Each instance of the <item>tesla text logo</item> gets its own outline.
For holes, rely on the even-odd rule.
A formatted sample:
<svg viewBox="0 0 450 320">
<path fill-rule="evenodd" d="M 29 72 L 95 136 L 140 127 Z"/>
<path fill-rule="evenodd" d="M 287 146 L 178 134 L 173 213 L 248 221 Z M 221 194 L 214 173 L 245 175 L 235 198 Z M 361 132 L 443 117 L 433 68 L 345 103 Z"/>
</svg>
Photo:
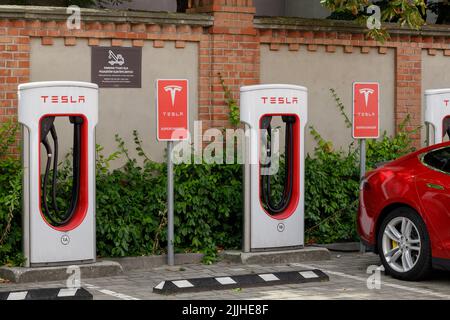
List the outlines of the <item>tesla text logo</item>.
<svg viewBox="0 0 450 320">
<path fill-rule="evenodd" d="M 41 99 L 43 103 L 47 103 L 58 104 L 58 103 L 65 104 L 79 104 L 86 103 L 86 97 L 84 96 L 41 96 Z"/>
<path fill-rule="evenodd" d="M 182 92 L 183 87 L 172 85 L 164 87 L 164 89 L 166 92 L 170 92 L 171 97 L 172 107 L 176 106 L 175 105 L 176 96 L 178 92 Z"/>
<path fill-rule="evenodd" d="M 359 90 L 360 94 L 363 94 L 365 99 L 365 106 L 367 109 L 369 101 L 369 96 L 373 94 L 375 91 L 372 89 L 368 88 L 364 88 Z"/>
<path fill-rule="evenodd" d="M 113 66 L 117 64 L 120 66 L 121 66 L 125 63 L 125 59 L 123 58 L 122 54 L 118 54 L 116 55 L 113 51 L 109 50 L 109 55 L 108 59 L 111 59 L 107 62 L 112 66 Z"/>
<path fill-rule="evenodd" d="M 444 100 L 445 106 L 448 107 L 449 105 L 450 100 Z"/>
<path fill-rule="evenodd" d="M 298 104 L 299 102 L 299 101 L 298 97 L 261 97 L 263 104 L 284 104 L 282 105 Z"/>
</svg>

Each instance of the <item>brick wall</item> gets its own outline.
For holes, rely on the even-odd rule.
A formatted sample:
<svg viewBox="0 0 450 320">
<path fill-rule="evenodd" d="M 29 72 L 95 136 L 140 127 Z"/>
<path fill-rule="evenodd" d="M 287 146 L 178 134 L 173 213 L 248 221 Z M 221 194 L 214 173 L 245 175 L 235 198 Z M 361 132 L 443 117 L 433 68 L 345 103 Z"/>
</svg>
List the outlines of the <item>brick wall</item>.
<svg viewBox="0 0 450 320">
<path fill-rule="evenodd" d="M 17 89 L 19 84 L 29 82 L 30 70 L 30 39 L 40 39 L 42 46 L 52 46 L 56 39 L 64 39 L 65 46 L 75 46 L 78 39 L 87 39 L 90 46 L 98 46 L 101 40 L 109 40 L 111 46 L 122 46 L 125 40 L 135 46 L 144 47 L 144 41 L 153 41 L 153 48 L 164 48 L 167 42 L 182 50 L 188 42 L 201 43 L 200 47 L 209 43 L 209 36 L 205 27 L 212 24 L 210 17 L 201 17 L 192 15 L 174 14 L 160 14 L 141 17 L 140 15 L 127 17 L 125 13 L 120 13 L 116 16 L 103 18 L 98 16 L 93 17 L 91 12 L 82 13 L 83 21 L 79 30 L 69 30 L 66 25 L 67 16 L 64 8 L 52 10 L 52 15 L 48 17 L 48 12 L 42 13 L 31 11 L 31 18 L 22 18 L 21 14 L 30 16 L 26 8 L 24 12 L 14 12 L 10 18 L 11 12 L 6 10 L 7 18 L 2 18 L 2 10 L 0 5 L 0 122 L 17 121 Z M 18 147 L 13 147 L 9 152 L 14 155 L 19 155 Z"/>
<path fill-rule="evenodd" d="M 14 21 L 9 21 L 1 20 L 0 23 L 0 109 L 0 123 L 10 121 L 17 121 L 17 88 L 20 83 L 24 83 L 29 81 L 30 55 L 30 38 L 24 34 L 23 30 L 26 26 L 26 22 L 22 20 Z M 9 150 L 10 153 L 16 155 L 19 153 L 17 145 Z"/>
<path fill-rule="evenodd" d="M 191 12 L 201 12 L 211 14 L 214 18 L 214 24 L 209 30 L 209 41 L 201 43 L 200 56 L 199 120 L 203 120 L 203 129 L 214 127 L 229 127 L 229 109 L 225 102 L 224 92 L 220 80 L 221 76 L 225 84 L 229 88 L 234 98 L 239 100 L 239 87 L 259 83 L 259 61 L 260 47 L 259 38 L 253 23 L 254 10 L 251 0 L 239 0 L 235 1 L 227 0 L 211 1 L 197 1 Z"/>
<path fill-rule="evenodd" d="M 347 31 L 340 31 L 348 27 L 348 23 L 332 28 L 325 23 L 322 27 L 318 21 L 314 27 L 310 25 L 311 21 L 305 21 L 305 24 L 301 24 L 298 19 L 289 19 L 281 25 L 277 24 L 275 19 L 266 18 L 256 21 L 261 43 L 270 45 L 270 49 L 276 51 L 283 45 L 288 46 L 290 51 L 298 51 L 301 45 L 306 45 L 307 50 L 313 52 L 318 51 L 320 46 L 323 46 L 325 51 L 331 53 L 341 50 L 349 55 L 357 51 L 366 54 L 375 49 L 380 54 L 386 54 L 389 48 L 394 48 L 396 52 L 396 62 L 395 75 L 396 83 L 391 84 L 395 87 L 395 123 L 397 130 L 399 125 L 408 115 L 412 118 L 410 124 L 406 129 L 411 130 L 423 125 L 422 118 L 422 51 L 426 50 L 429 55 L 441 54 L 445 56 L 450 56 L 450 33 L 439 27 L 429 27 L 420 32 L 409 32 L 412 34 L 405 34 L 405 30 L 397 30 L 396 26 L 390 25 L 391 38 L 383 44 L 366 38 L 363 30 L 352 29 Z M 414 139 L 416 147 L 420 147 L 421 141 L 420 132 L 410 136 Z M 444 86 L 449 84 L 441 84 Z"/>
<path fill-rule="evenodd" d="M 438 54 L 450 56 L 450 39 L 447 27 L 427 26 L 420 33 L 388 26 L 393 38 L 383 44 L 365 39 L 364 30 L 352 23 L 345 22 L 315 21 L 292 18 L 254 18 L 255 9 L 251 0 L 193 0 L 193 7 L 188 14 L 141 13 L 123 12 L 112 13 L 107 16 L 96 10 L 84 11 L 81 30 L 67 30 L 65 9 L 53 9 L 40 12 L 36 9 L 0 7 L 0 123 L 17 117 L 17 85 L 29 81 L 30 69 L 30 38 L 39 38 L 42 44 L 51 46 L 56 38 L 63 38 L 66 46 L 74 46 L 80 38 L 88 39 L 90 46 L 99 45 L 101 39 L 109 39 L 112 45 L 122 46 L 124 40 L 131 40 L 133 46 L 144 46 L 144 40 L 153 41 L 154 48 L 163 48 L 169 41 L 182 51 L 187 41 L 199 44 L 199 119 L 204 121 L 203 127 L 229 127 L 228 108 L 224 100 L 224 93 L 220 83 L 219 72 L 235 98 L 239 99 L 239 86 L 256 84 L 260 83 L 260 45 L 269 45 L 272 50 L 278 50 L 282 46 L 288 46 L 289 50 L 296 51 L 303 45 L 311 52 L 323 49 L 330 53 L 341 50 L 348 54 L 358 51 L 365 53 L 375 50 L 380 54 L 385 54 L 388 48 L 396 49 L 396 83 L 392 84 L 396 89 L 396 115 L 394 120 L 397 126 L 409 113 L 412 118 L 412 126 L 421 126 L 421 105 L 422 95 L 421 80 L 422 66 L 421 62 L 423 49 L 431 56 Z M 414 136 L 419 146 L 420 136 Z M 16 147 L 10 152 L 18 153 Z"/>
</svg>

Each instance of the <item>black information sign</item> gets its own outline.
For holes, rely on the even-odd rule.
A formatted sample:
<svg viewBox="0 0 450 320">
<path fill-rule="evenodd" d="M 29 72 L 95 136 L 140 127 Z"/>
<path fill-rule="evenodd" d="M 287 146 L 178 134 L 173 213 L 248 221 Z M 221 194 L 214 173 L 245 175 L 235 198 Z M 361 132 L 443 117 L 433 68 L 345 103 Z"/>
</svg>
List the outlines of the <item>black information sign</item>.
<svg viewBox="0 0 450 320">
<path fill-rule="evenodd" d="M 91 62 L 91 76 L 92 82 L 97 84 L 101 88 L 141 88 L 142 53 L 142 47 L 92 47 Z"/>
</svg>

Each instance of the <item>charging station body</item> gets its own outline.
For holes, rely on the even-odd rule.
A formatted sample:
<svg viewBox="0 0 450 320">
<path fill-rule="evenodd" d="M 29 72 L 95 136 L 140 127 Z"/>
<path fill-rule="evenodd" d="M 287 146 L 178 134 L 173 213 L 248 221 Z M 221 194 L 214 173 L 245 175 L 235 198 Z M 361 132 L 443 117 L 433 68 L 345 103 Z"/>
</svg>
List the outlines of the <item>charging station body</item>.
<svg viewBox="0 0 450 320">
<path fill-rule="evenodd" d="M 304 145 L 305 127 L 307 123 L 307 88 L 291 85 L 277 85 L 261 85 L 242 87 L 240 99 L 241 103 L 241 122 L 246 124 L 244 180 L 244 236 L 243 251 L 246 252 L 295 248 L 301 248 L 304 244 L 304 164 L 305 158 Z M 268 178 L 261 175 L 263 168 L 261 154 L 265 153 L 264 146 L 264 132 L 263 127 L 267 127 L 267 118 L 270 122 L 273 117 L 281 117 L 286 124 L 286 152 L 285 156 L 290 165 L 286 167 L 285 180 L 285 194 L 289 195 L 284 204 L 276 212 L 272 212 L 267 202 L 270 202 L 270 182 L 266 183 Z"/>
<path fill-rule="evenodd" d="M 427 133 L 427 144 L 430 145 L 442 143 L 445 135 L 450 126 L 450 88 L 444 89 L 425 90 L 425 97 L 426 102 L 425 111 L 425 121 Z"/>
<path fill-rule="evenodd" d="M 98 122 L 98 86 L 94 84 L 81 82 L 58 82 L 37 82 L 20 85 L 18 92 L 19 101 L 18 114 L 19 122 L 22 126 L 23 143 L 22 150 L 23 172 L 23 246 L 27 266 L 63 265 L 75 263 L 83 263 L 94 262 L 96 257 L 95 230 L 95 128 Z M 42 205 L 42 183 L 41 138 L 43 121 L 49 117 L 70 117 L 79 119 L 82 123 L 80 131 L 79 164 L 79 187 L 77 191 L 77 199 L 72 215 L 68 221 L 61 225 L 54 225 L 44 216 Z"/>
</svg>

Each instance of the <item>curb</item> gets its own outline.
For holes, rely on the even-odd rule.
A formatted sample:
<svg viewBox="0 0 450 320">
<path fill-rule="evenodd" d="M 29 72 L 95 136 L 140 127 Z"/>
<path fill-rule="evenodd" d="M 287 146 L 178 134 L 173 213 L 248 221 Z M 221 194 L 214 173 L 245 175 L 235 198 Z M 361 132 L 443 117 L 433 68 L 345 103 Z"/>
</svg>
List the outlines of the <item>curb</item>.
<svg viewBox="0 0 450 320">
<path fill-rule="evenodd" d="M 56 267 L 42 267 L 36 268 L 14 267 L 0 267 L 0 277 L 15 283 L 46 282 L 49 281 L 57 281 L 66 280 L 73 273 L 73 269 L 69 270 L 69 266 L 58 266 Z M 95 263 L 83 265 L 76 265 L 80 270 L 81 278 L 94 278 L 115 276 L 123 273 L 123 269 L 119 263 L 112 261 L 100 261 Z"/>
<path fill-rule="evenodd" d="M 325 248 L 331 251 L 342 252 L 359 252 L 361 248 L 361 246 L 360 242 L 344 242 L 340 243 L 322 244 L 315 244 L 312 246 L 316 247 Z"/>
<path fill-rule="evenodd" d="M 225 251 L 221 254 L 222 260 L 233 263 L 252 264 L 273 264 L 296 263 L 327 260 L 331 259 L 330 251 L 326 248 L 316 247 L 306 247 L 302 249 L 283 251 L 270 251 L 245 253 L 240 251 Z"/>
<path fill-rule="evenodd" d="M 153 256 L 129 257 L 109 258 L 109 260 L 116 262 L 120 264 L 124 271 L 138 270 L 143 269 L 148 269 L 162 266 L 167 265 L 167 255 L 157 255 Z M 201 263 L 204 255 L 200 253 L 182 253 L 178 254 L 175 254 L 175 265 L 192 264 L 197 264 Z"/>
<path fill-rule="evenodd" d="M 153 292 L 166 295 L 197 292 L 215 290 L 228 290 L 232 289 L 245 288 L 291 284 L 297 284 L 315 282 L 322 282 L 329 281 L 329 277 L 323 272 L 317 269 L 309 270 L 270 273 L 264 274 L 251 274 L 234 276 L 188 279 L 184 279 L 168 281 L 163 281 L 153 288 Z"/>
</svg>

